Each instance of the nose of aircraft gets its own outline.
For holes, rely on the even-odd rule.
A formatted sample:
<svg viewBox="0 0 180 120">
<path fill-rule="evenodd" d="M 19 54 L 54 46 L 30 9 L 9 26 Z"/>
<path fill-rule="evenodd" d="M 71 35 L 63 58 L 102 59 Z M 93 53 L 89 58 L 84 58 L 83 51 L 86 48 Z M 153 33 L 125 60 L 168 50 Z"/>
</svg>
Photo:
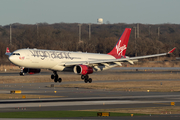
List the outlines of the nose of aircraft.
<svg viewBox="0 0 180 120">
<path fill-rule="evenodd" d="M 15 59 L 14 56 L 10 55 L 12 56 L 9 56 L 9 61 L 11 61 L 13 63 Z"/>
</svg>

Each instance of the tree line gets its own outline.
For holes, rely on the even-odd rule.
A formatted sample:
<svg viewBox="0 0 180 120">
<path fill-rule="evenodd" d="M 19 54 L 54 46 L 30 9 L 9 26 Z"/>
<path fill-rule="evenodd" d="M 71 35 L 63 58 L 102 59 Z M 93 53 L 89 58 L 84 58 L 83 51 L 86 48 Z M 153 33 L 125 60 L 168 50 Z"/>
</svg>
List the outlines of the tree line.
<svg viewBox="0 0 180 120">
<path fill-rule="evenodd" d="M 0 26 L 0 62 L 3 63 L 8 60 L 4 55 L 6 47 L 10 47 L 10 51 L 13 51 L 17 49 L 26 48 L 49 49 L 56 50 L 75 51 L 79 51 L 97 53 L 106 53 L 110 52 L 115 45 L 125 28 L 132 28 L 132 29 L 127 49 L 126 54 L 128 56 L 134 56 L 137 54 L 138 56 L 151 54 L 162 53 L 166 52 L 175 47 L 177 48 L 175 52 L 171 55 L 176 57 L 180 56 L 179 52 L 180 48 L 180 24 L 154 24 L 156 25 L 148 24 L 139 24 L 139 37 L 136 36 L 136 43 L 135 40 L 135 28 L 137 34 L 137 24 L 126 24 L 122 23 L 114 24 L 100 24 L 102 25 L 94 24 L 90 25 L 91 29 L 91 33 L 89 37 L 89 24 L 81 24 L 81 36 L 79 39 L 79 28 L 78 23 L 56 23 L 54 24 L 40 23 L 33 25 L 29 25 L 23 24 L 15 23 L 11 25 L 12 37 L 12 44 L 10 44 L 10 25 Z M 159 26 L 159 31 L 158 29 Z"/>
</svg>

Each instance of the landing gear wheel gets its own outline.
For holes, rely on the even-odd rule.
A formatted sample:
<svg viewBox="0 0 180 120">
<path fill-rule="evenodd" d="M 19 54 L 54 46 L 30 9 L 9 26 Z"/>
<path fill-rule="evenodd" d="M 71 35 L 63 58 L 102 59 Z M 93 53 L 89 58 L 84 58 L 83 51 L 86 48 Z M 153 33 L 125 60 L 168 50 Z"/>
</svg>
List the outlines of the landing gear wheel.
<svg viewBox="0 0 180 120">
<path fill-rule="evenodd" d="M 24 76 L 24 72 L 20 72 L 20 74 L 19 72 L 20 76 Z"/>
<path fill-rule="evenodd" d="M 88 74 L 86 75 L 84 75 L 84 79 L 87 79 L 87 81 L 89 77 Z"/>
<path fill-rule="evenodd" d="M 62 79 L 60 78 L 58 80 L 60 84 L 62 81 Z"/>
<path fill-rule="evenodd" d="M 51 78 L 52 79 L 56 78 L 55 77 L 52 73 Z"/>
<path fill-rule="evenodd" d="M 88 81 L 88 79 L 85 79 L 84 82 L 87 83 Z"/>
<path fill-rule="evenodd" d="M 92 81 L 91 77 L 90 79 L 87 73 L 86 75 L 81 75 L 81 79 L 84 79 L 84 82 L 87 83 L 87 82 L 91 83 Z"/>
<path fill-rule="evenodd" d="M 81 78 L 82 80 L 85 79 L 85 75 L 81 75 Z"/>
<path fill-rule="evenodd" d="M 92 83 L 92 79 L 90 77 L 88 80 L 89 83 Z"/>
<path fill-rule="evenodd" d="M 19 74 L 21 75 L 19 76 L 24 76 L 25 74 L 23 70 L 24 70 L 24 67 L 20 67 L 21 70 Z"/>
<path fill-rule="evenodd" d="M 57 81 L 57 79 L 54 79 L 55 84 Z"/>
<path fill-rule="evenodd" d="M 54 82 L 57 82 L 58 80 L 58 76 L 55 76 L 54 78 Z"/>
</svg>

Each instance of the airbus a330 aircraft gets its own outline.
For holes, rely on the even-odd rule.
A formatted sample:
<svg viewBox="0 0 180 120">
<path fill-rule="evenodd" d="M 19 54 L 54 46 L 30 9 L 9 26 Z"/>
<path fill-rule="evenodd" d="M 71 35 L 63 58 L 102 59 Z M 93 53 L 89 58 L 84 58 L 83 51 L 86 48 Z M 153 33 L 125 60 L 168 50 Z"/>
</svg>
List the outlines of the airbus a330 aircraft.
<svg viewBox="0 0 180 120">
<path fill-rule="evenodd" d="M 70 71 L 75 73 L 81 75 L 81 79 L 83 79 L 87 84 L 87 82 L 91 83 L 93 79 L 89 78 L 89 74 L 91 74 L 94 72 L 106 70 L 116 66 L 122 66 L 123 61 L 124 62 L 128 62 L 132 64 L 139 59 L 161 56 L 163 56 L 171 53 L 177 48 L 174 48 L 168 52 L 166 53 L 150 55 L 135 57 L 131 57 L 125 56 L 126 51 L 129 38 L 131 30 L 131 28 L 126 28 L 115 46 L 112 51 L 107 54 L 89 53 L 78 52 L 62 51 L 53 50 L 31 49 L 20 49 L 15 51 L 11 53 L 8 47 L 5 54 L 9 56 L 9 60 L 14 64 L 22 68 L 21 69 L 20 75 L 24 75 L 26 73 L 32 74 L 39 73 L 41 69 L 48 69 L 54 72 L 51 76 L 51 79 L 54 79 L 54 82 L 61 82 L 62 80 L 63 79 L 59 78 L 57 72 L 60 71 Z"/>
</svg>

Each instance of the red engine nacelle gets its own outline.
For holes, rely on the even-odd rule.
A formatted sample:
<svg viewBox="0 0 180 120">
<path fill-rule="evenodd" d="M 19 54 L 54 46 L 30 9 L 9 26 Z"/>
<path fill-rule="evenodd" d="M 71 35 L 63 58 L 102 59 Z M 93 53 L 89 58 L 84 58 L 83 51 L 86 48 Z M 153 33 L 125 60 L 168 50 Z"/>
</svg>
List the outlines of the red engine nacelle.
<svg viewBox="0 0 180 120">
<path fill-rule="evenodd" d="M 25 73 L 33 74 L 38 73 L 40 73 L 41 69 L 37 69 L 29 68 L 24 68 L 23 71 Z"/>
<path fill-rule="evenodd" d="M 93 73 L 93 68 L 85 65 L 78 65 L 74 67 L 74 73 L 84 75 Z"/>
</svg>

